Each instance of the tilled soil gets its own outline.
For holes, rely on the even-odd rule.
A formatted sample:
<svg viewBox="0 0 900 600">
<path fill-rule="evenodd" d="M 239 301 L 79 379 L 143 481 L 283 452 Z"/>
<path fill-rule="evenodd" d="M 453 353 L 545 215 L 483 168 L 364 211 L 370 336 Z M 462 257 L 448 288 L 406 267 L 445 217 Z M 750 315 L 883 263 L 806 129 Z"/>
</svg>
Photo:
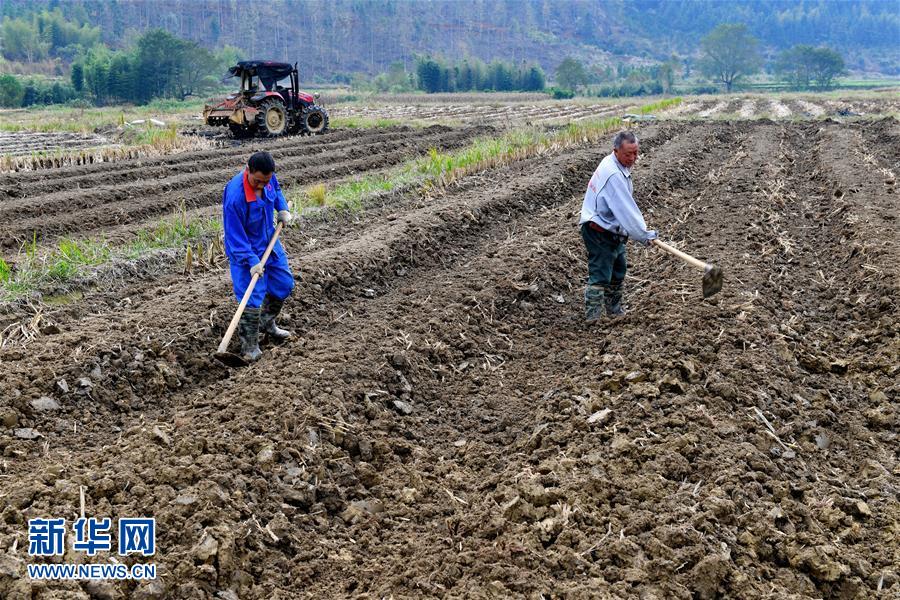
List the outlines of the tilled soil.
<svg viewBox="0 0 900 600">
<path fill-rule="evenodd" d="M 98 135 L 91 135 L 71 133 L 0 132 L 0 155 L 16 156 L 38 152 L 49 152 L 79 149 L 111 145 L 115 142 Z"/>
<path fill-rule="evenodd" d="M 643 155 L 635 171 L 635 193 L 648 221 L 664 238 L 725 268 L 726 286 L 717 297 L 700 301 L 700 274 L 657 250 L 629 247 L 628 316 L 588 327 L 581 320 L 585 254 L 575 225 L 584 187 L 604 150 L 587 146 L 544 155 L 463 180 L 440 195 L 397 197 L 395 207 L 289 232 L 285 243 L 300 284 L 283 320 L 298 336 L 282 346 L 267 345 L 261 363 L 230 371 L 210 359 L 235 305 L 223 269 L 138 281 L 57 307 L 9 306 L 3 325 L 32 333 L 0 350 L 4 377 L 0 385 L 0 483 L 5 504 L 0 523 L 0 594 L 4 598 L 251 598 L 343 597 L 888 598 L 900 594 L 897 411 L 899 348 L 895 119 L 857 123 L 744 121 L 656 123 L 640 130 Z M 98 517 L 155 516 L 160 579 L 148 584 L 38 584 L 23 578 L 28 518 L 77 514 L 80 485 L 86 488 L 86 513 Z M 66 563 L 85 559 L 70 550 Z"/>
<path fill-rule="evenodd" d="M 26 243 L 44 241 L 68 234 L 98 235 L 110 229 L 135 224 L 139 227 L 148 219 L 183 209 L 192 209 L 220 204 L 223 185 L 243 166 L 250 149 L 244 147 L 179 154 L 160 158 L 127 160 L 108 165 L 92 165 L 59 170 L 51 177 L 44 171 L 0 176 L 0 250 L 11 256 Z M 285 188 L 333 179 L 401 163 L 432 148 L 449 149 L 460 147 L 488 130 L 482 127 L 452 128 L 433 126 L 422 130 L 401 127 L 359 135 L 350 132 L 313 138 L 290 138 L 259 145 L 272 152 L 277 162 L 280 179 L 286 182 Z"/>
<path fill-rule="evenodd" d="M 683 118 L 710 117 L 740 119 L 750 118 L 801 119 L 816 119 L 829 116 L 837 118 L 846 116 L 863 117 L 871 119 L 896 113 L 900 107 L 900 103 L 890 98 L 847 98 L 839 101 L 829 100 L 812 95 L 804 99 L 759 95 L 739 96 L 734 97 L 708 98 L 687 97 L 681 105 L 661 111 L 661 116 Z"/>
<path fill-rule="evenodd" d="M 619 116 L 630 107 L 634 107 L 637 103 L 598 104 L 570 103 L 563 102 L 559 103 L 471 104 L 456 102 L 442 105 L 424 104 L 368 106 L 347 106 L 335 108 L 331 113 L 336 116 L 402 120 L 411 119 L 427 122 L 444 120 L 472 124 L 488 124 L 499 126 L 510 124 L 572 122 L 585 119 L 612 116 Z"/>
</svg>

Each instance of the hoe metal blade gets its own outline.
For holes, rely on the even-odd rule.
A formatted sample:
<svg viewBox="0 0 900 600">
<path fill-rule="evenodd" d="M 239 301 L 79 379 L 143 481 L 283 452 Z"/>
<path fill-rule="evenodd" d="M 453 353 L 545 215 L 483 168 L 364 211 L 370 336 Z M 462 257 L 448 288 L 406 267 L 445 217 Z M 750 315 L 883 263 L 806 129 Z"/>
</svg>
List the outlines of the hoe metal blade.
<svg viewBox="0 0 900 600">
<path fill-rule="evenodd" d="M 216 352 L 213 357 L 228 367 L 238 368 L 247 366 L 249 363 L 239 355 L 228 352 Z"/>
<path fill-rule="evenodd" d="M 719 292 L 723 286 L 724 274 L 722 268 L 712 265 L 707 265 L 702 280 L 702 287 L 703 297 L 707 298 Z"/>
</svg>

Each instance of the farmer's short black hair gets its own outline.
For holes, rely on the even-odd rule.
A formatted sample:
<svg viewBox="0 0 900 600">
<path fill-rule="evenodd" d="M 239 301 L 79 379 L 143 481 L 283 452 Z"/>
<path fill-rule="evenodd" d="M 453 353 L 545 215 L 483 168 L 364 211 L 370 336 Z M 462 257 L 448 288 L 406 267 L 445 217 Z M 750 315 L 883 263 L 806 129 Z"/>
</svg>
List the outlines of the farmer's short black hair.
<svg viewBox="0 0 900 600">
<path fill-rule="evenodd" d="M 248 168 L 250 172 L 256 172 L 264 174 L 269 174 L 275 172 L 275 162 L 272 156 L 267 152 L 261 151 L 252 154 L 248 160 Z"/>
</svg>

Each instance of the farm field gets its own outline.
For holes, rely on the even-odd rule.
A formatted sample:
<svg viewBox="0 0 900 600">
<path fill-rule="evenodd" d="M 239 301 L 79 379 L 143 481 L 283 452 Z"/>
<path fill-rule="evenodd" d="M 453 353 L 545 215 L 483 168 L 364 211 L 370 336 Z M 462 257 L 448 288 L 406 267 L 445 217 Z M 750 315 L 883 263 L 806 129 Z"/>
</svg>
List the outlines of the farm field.
<svg viewBox="0 0 900 600">
<path fill-rule="evenodd" d="M 120 235 L 124 229 L 138 230 L 180 207 L 189 209 L 220 206 L 223 185 L 246 163 L 249 147 L 274 151 L 285 186 L 317 182 L 382 168 L 433 148 L 448 149 L 459 147 L 486 130 L 473 127 L 453 129 L 442 125 L 424 129 L 400 128 L 355 132 L 347 130 L 313 138 L 294 137 L 279 141 L 255 141 L 243 145 L 143 159 L 90 164 L 51 170 L 43 169 L 0 175 L 0 185 L 7 197 L 0 203 L 2 247 L 8 255 L 30 241 L 46 241 L 63 235 L 86 234 L 99 235 L 114 231 Z M 100 177 L 102 185 L 92 185 Z"/>
<path fill-rule="evenodd" d="M 98 146 L 109 145 L 109 141 L 101 136 L 69 133 L 5 132 L 0 131 L 0 154 L 14 156 L 51 150 L 70 149 L 79 149 Z"/>
<path fill-rule="evenodd" d="M 488 123 L 498 125 L 509 124 L 570 122 L 632 112 L 650 101 L 635 98 L 601 100 L 492 102 L 489 95 L 474 95 L 470 102 L 463 103 L 448 101 L 418 102 L 411 98 L 382 105 L 358 103 L 336 104 L 331 113 L 340 118 L 387 119 L 402 121 Z M 654 112 L 655 117 L 667 119 L 713 118 L 722 119 L 801 119 L 854 116 L 870 118 L 900 113 L 900 102 L 886 93 L 869 93 L 842 97 L 830 95 L 783 95 L 737 94 L 726 96 L 686 96 L 680 104 Z"/>
<path fill-rule="evenodd" d="M 893 598 L 900 594 L 900 483 L 898 394 L 900 390 L 900 247 L 896 180 L 900 167 L 898 104 L 893 98 L 691 97 L 635 126 L 643 153 L 634 171 L 635 199 L 662 238 L 725 269 L 725 287 L 716 297 L 701 301 L 699 274 L 656 249 L 629 245 L 628 316 L 589 327 L 582 322 L 585 255 L 576 224 L 586 184 L 609 142 L 553 146 L 436 187 L 413 185 L 368 200 L 360 210 L 321 210 L 285 234 L 285 246 L 298 280 L 282 321 L 298 335 L 287 344 L 265 347 L 262 362 L 231 370 L 211 358 L 236 306 L 224 260 L 185 270 L 183 253 L 173 251 L 152 264 L 124 263 L 105 278 L 71 282 L 64 290 L 39 290 L 0 304 L 0 598 L 286 598 L 309 597 Z M 14 270 L 24 255 L 72 238 L 129 239 L 176 211 L 215 217 L 224 185 L 256 148 L 272 151 L 287 191 L 383 172 L 430 151 L 453 151 L 520 125 L 555 127 L 636 111 L 641 103 L 528 103 L 502 107 L 403 102 L 381 108 L 335 105 L 339 118 L 416 120 L 415 126 L 340 128 L 324 136 L 250 142 L 167 155 L 0 173 L 0 255 Z M 88 515 L 156 517 L 158 579 L 148 583 L 39 583 L 24 578 L 29 517 L 78 515 Z M 66 562 L 85 559 L 70 549 Z"/>
<path fill-rule="evenodd" d="M 110 109 L 105 113 L 96 109 L 81 117 L 78 110 L 12 111 L 0 112 L 0 117 L 9 123 L 10 131 L 0 131 L 0 173 L 109 162 L 137 158 L 152 158 L 176 152 L 188 152 L 240 146 L 242 142 L 232 138 L 224 128 L 204 126 L 200 117 L 202 103 L 192 103 L 178 108 L 162 107 L 155 113 L 149 108 Z M 610 99 L 546 100 L 544 94 L 484 94 L 387 95 L 383 100 L 346 101 L 326 93 L 323 97 L 335 130 L 382 128 L 405 125 L 424 127 L 437 124 L 456 126 L 467 124 L 507 128 L 535 125 L 548 126 L 582 122 L 632 113 L 653 102 L 645 99 Z M 738 94 L 727 96 L 688 96 L 674 104 L 652 112 L 657 119 L 714 119 L 729 120 L 758 119 L 789 120 L 866 118 L 900 115 L 900 103 L 887 92 L 864 92 L 841 97 L 834 94 L 805 95 L 795 94 L 770 95 Z M 155 140 L 154 127 L 146 124 L 154 116 L 179 132 L 177 136 L 165 136 L 165 144 Z M 120 123 L 133 118 L 142 125 L 123 127 Z"/>
</svg>

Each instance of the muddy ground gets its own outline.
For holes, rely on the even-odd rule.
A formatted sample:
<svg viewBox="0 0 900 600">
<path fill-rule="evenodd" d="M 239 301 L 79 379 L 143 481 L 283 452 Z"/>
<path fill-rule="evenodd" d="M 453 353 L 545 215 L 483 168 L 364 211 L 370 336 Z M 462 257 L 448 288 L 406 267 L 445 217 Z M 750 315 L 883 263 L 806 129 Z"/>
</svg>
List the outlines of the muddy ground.
<svg viewBox="0 0 900 600">
<path fill-rule="evenodd" d="M 4 376 L 0 384 L 0 595 L 4 598 L 286 598 L 309 597 L 891 598 L 900 596 L 900 469 L 897 434 L 900 349 L 896 183 L 900 129 L 895 119 L 858 122 L 691 121 L 642 126 L 642 156 L 635 171 L 635 194 L 651 226 L 679 246 L 724 267 L 727 285 L 717 297 L 701 301 L 699 274 L 657 250 L 629 247 L 628 316 L 588 327 L 581 320 L 585 256 L 575 224 L 585 184 L 606 148 L 582 147 L 541 156 L 462 180 L 442 194 L 393 196 L 388 206 L 306 225 L 287 234 L 285 243 L 299 283 L 284 320 L 298 338 L 281 346 L 266 346 L 264 361 L 243 370 L 227 370 L 210 358 L 235 307 L 224 268 L 127 280 L 112 290 L 89 290 L 68 305 L 8 305 L 0 322 L 10 341 L 0 351 Z M 84 485 L 88 516 L 155 516 L 160 577 L 152 583 L 42 584 L 23 579 L 28 518 L 76 515 Z M 73 182 L 89 173 L 43 178 L 30 174 L 2 179 L 3 239 L 29 231 L 29 190 L 61 219 L 48 236 L 107 226 Z M 120 165 L 105 176 L 130 195 L 109 199 L 149 216 L 174 188 L 139 171 L 167 165 Z M 232 172 L 223 161 L 218 179 L 191 172 L 177 175 L 208 195 Z M 373 139 L 369 153 L 344 157 L 360 170 L 384 164 Z M 419 134 L 384 133 L 393 145 L 415 144 Z M 63 210 L 65 196 L 85 198 L 83 210 Z M 467 134 L 441 128 L 440 139 Z M 70 550 L 65 562 L 86 560 Z"/>
</svg>

